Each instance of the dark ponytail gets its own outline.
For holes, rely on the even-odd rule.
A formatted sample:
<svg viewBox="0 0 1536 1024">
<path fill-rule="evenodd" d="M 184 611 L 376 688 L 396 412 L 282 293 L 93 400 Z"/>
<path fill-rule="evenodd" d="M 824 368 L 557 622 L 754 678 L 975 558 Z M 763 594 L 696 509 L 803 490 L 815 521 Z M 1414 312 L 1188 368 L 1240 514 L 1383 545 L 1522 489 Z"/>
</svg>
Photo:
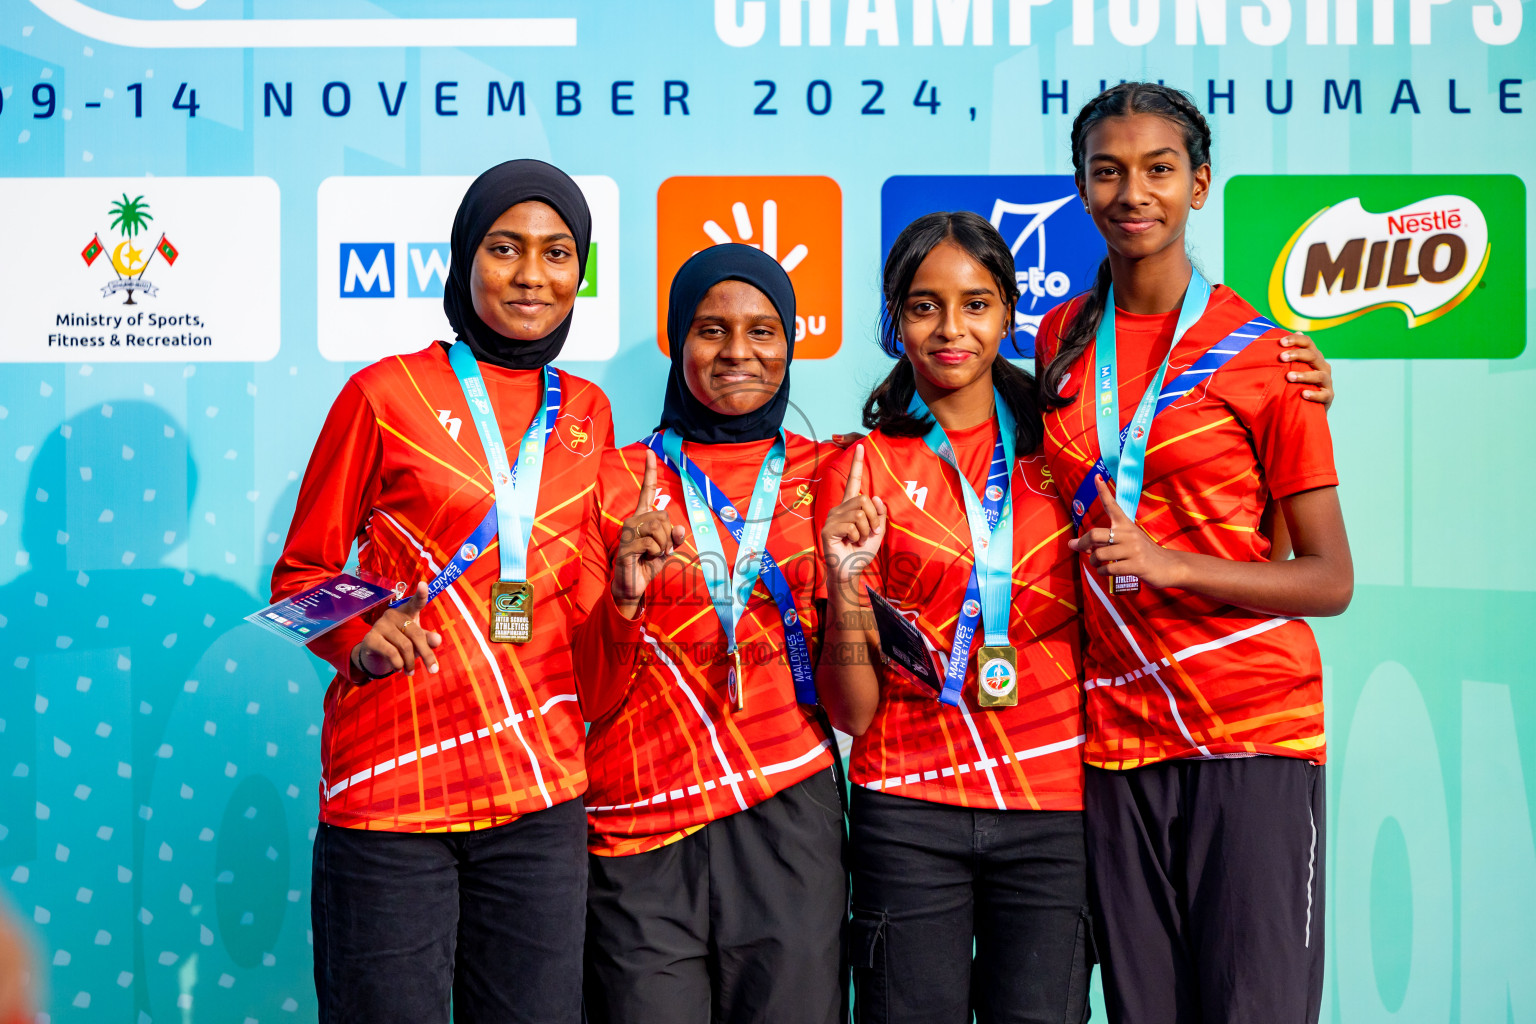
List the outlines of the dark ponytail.
<svg viewBox="0 0 1536 1024">
<path fill-rule="evenodd" d="M 899 325 L 901 313 L 917 270 L 934 248 L 947 241 L 957 246 L 992 275 L 1007 308 L 1005 330 L 1011 333 L 1019 294 L 1012 252 L 993 224 L 971 211 L 930 213 L 913 221 L 897 236 L 884 265 L 882 288 L 884 298 L 879 327 L 879 341 L 883 350 L 897 360 L 895 367 L 870 393 L 863 407 L 863 425 L 891 436 L 912 437 L 925 435 L 933 426 L 932 417 L 915 418 L 907 410 L 916 389 L 916 372 L 902 350 Z M 1020 455 L 1036 451 L 1043 438 L 1042 412 L 1034 376 L 998 354 L 992 363 L 991 380 L 1016 421 L 1015 448 Z"/>
<path fill-rule="evenodd" d="M 1105 90 L 1082 107 L 1072 126 L 1071 143 L 1074 172 L 1080 189 L 1085 183 L 1085 148 L 1087 134 L 1100 122 L 1108 118 L 1138 114 L 1150 114 L 1166 118 L 1180 128 L 1192 168 L 1196 169 L 1210 163 L 1211 134 L 1207 121 L 1192 98 L 1182 91 L 1156 83 L 1126 82 Z M 1041 398 L 1046 407 L 1058 408 L 1072 404 L 1073 399 L 1063 397 L 1059 390 L 1061 377 L 1083 353 L 1095 336 L 1104 313 L 1111 282 L 1110 264 L 1107 257 L 1100 265 L 1093 284 L 1083 296 L 1083 301 L 1062 332 L 1057 352 L 1045 370 L 1040 384 Z"/>
</svg>

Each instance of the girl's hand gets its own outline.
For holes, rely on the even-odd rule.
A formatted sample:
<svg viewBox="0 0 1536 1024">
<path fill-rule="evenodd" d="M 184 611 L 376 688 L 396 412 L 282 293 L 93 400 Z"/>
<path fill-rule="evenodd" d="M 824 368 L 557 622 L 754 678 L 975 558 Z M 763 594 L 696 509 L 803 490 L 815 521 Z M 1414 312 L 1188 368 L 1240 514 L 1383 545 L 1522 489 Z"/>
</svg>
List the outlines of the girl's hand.
<svg viewBox="0 0 1536 1024">
<path fill-rule="evenodd" d="M 438 664 L 433 650 L 441 644 L 440 633 L 424 630 L 417 620 L 428 602 L 428 584 L 420 581 L 411 598 L 399 608 L 387 608 L 353 650 L 351 656 L 352 664 L 373 677 L 383 677 L 402 670 L 414 674 L 416 659 L 420 659 L 431 673 L 438 673 Z"/>
<path fill-rule="evenodd" d="M 867 435 L 863 433 L 855 432 L 848 433 L 832 433 L 831 442 L 841 449 L 846 449 L 863 440 Z"/>
<path fill-rule="evenodd" d="M 1330 407 L 1335 396 L 1332 383 L 1331 366 L 1312 340 L 1305 333 L 1293 333 L 1281 339 L 1282 351 L 1278 358 L 1283 362 L 1305 363 L 1306 369 L 1299 367 L 1287 372 L 1287 380 L 1293 383 L 1317 386 L 1300 392 L 1303 399 L 1323 404 L 1326 410 Z"/>
<path fill-rule="evenodd" d="M 1159 588 L 1183 586 L 1183 566 L 1180 554 L 1157 545 L 1117 503 L 1112 492 L 1102 476 L 1094 477 L 1097 491 L 1110 520 L 1110 527 L 1093 529 L 1068 543 L 1072 550 L 1087 553 L 1093 570 L 1100 576 L 1135 576 L 1150 587 Z"/>
<path fill-rule="evenodd" d="M 857 579 L 879 551 L 886 525 L 886 508 L 882 499 L 877 496 L 872 499 L 861 494 L 864 465 L 864 450 L 861 444 L 856 448 L 843 500 L 828 516 L 822 528 L 823 549 L 828 569 L 829 582 L 845 586 Z"/>
<path fill-rule="evenodd" d="M 647 449 L 645 470 L 635 513 L 622 523 L 619 547 L 613 558 L 610 589 L 615 602 L 622 614 L 632 619 L 637 615 L 646 590 L 685 535 L 684 527 L 672 525 L 665 511 L 655 510 L 657 463 L 655 453 Z"/>
</svg>

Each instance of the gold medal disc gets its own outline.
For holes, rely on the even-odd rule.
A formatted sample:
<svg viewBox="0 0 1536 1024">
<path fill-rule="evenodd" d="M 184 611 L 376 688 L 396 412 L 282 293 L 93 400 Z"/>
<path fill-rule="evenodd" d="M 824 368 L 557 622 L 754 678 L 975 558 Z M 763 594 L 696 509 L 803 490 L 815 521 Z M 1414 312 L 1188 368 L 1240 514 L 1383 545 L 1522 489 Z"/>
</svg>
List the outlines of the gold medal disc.
<svg viewBox="0 0 1536 1024">
<path fill-rule="evenodd" d="M 491 587 L 491 640 L 500 643 L 524 644 L 532 638 L 532 611 L 534 600 L 534 585 L 529 581 L 497 581 Z"/>
<path fill-rule="evenodd" d="M 981 646 L 977 656 L 978 705 L 983 708 L 1011 707 L 1018 703 L 1018 677 L 1016 648 L 1010 646 Z"/>
<path fill-rule="evenodd" d="M 743 676 L 739 654 L 739 650 L 732 650 L 730 657 L 730 666 L 728 670 L 727 685 L 728 694 L 733 710 L 739 712 L 745 711 L 746 705 Z"/>
</svg>

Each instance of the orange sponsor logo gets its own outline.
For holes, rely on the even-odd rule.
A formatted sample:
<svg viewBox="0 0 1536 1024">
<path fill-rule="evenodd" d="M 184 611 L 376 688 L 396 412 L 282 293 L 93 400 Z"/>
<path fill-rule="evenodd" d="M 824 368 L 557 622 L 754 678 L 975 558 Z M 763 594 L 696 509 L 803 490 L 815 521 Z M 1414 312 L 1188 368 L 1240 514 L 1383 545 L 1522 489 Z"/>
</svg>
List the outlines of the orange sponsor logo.
<svg viewBox="0 0 1536 1024">
<path fill-rule="evenodd" d="M 840 188 L 833 179 L 822 176 L 735 176 L 729 177 L 672 177 L 663 182 L 658 192 L 658 245 L 657 318 L 658 344 L 664 354 L 669 352 L 666 330 L 668 292 L 674 272 L 693 254 L 716 243 L 739 242 L 757 247 L 775 258 L 788 273 L 796 293 L 797 317 L 793 327 L 797 359 L 827 359 L 840 349 L 842 330 L 842 217 Z"/>
</svg>

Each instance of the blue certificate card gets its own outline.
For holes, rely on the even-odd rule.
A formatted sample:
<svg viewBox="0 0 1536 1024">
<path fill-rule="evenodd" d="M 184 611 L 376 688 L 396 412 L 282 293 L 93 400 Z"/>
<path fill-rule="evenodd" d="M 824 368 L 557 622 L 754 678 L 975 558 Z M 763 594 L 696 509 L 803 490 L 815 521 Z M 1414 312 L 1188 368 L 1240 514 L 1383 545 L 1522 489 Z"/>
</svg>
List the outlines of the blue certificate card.
<svg viewBox="0 0 1536 1024">
<path fill-rule="evenodd" d="M 363 614 L 403 592 L 403 585 L 393 584 L 371 573 L 361 572 L 356 575 L 343 573 L 246 616 L 247 620 L 300 645 L 304 645 L 353 617 Z"/>
</svg>

